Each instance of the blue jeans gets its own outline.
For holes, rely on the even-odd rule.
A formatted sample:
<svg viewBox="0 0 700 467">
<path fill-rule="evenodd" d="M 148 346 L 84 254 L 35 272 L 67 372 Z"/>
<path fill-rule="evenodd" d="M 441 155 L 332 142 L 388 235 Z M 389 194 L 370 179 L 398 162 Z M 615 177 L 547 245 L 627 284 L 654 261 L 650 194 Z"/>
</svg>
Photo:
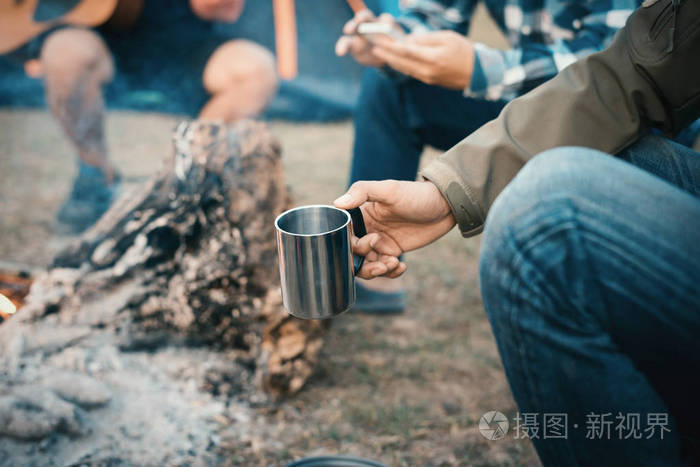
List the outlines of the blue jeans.
<svg viewBox="0 0 700 467">
<path fill-rule="evenodd" d="M 501 100 L 496 102 L 466 98 L 461 93 L 436 86 L 429 86 L 413 79 L 395 80 L 371 68 L 366 70 L 363 76 L 361 91 L 354 117 L 355 133 L 350 183 L 360 180 L 381 180 L 386 179 L 415 180 L 422 151 L 426 145 L 445 150 L 451 147 L 484 124 L 497 116 L 506 102 Z"/>
<path fill-rule="evenodd" d="M 544 465 L 684 465 L 698 462 L 700 411 L 700 154 L 659 136 L 646 136 L 616 158 L 590 149 L 569 147 L 546 151 L 527 164 L 496 200 L 487 218 L 480 261 L 482 296 L 520 413 L 539 413 L 540 431 L 534 444 Z M 568 436 L 560 439 L 543 439 L 544 414 L 567 413 Z M 627 414 L 638 414 L 642 438 L 637 440 Z M 603 427 L 599 437 L 595 427 Z"/>
</svg>

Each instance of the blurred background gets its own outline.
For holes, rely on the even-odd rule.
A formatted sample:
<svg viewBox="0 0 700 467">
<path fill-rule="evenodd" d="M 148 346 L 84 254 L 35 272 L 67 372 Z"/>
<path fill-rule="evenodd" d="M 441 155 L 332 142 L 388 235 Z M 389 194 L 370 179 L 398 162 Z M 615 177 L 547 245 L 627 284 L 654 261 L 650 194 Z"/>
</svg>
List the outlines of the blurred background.
<svg viewBox="0 0 700 467">
<path fill-rule="evenodd" d="M 98 26 L 115 58 L 116 70 L 115 79 L 105 87 L 105 98 L 109 108 L 174 113 L 194 116 L 207 99 L 200 80 L 203 64 L 216 47 L 230 39 L 248 39 L 274 52 L 275 40 L 272 1 L 247 1 L 240 17 L 233 23 L 203 20 L 193 12 L 187 1 L 146 0 L 135 24 L 122 31 Z M 282 83 L 277 94 L 265 113 L 266 117 L 299 120 L 323 120 L 347 118 L 350 114 L 357 96 L 362 67 L 349 57 L 337 58 L 333 47 L 344 24 L 352 15 L 352 10 L 344 0 L 301 0 L 295 5 L 298 31 L 298 77 Z M 0 60 L 0 106 L 42 107 L 45 102 L 42 82 L 27 77 L 21 63 L 10 56 Z M 397 13 L 399 0 L 368 0 L 365 4 L 374 11 Z"/>
</svg>

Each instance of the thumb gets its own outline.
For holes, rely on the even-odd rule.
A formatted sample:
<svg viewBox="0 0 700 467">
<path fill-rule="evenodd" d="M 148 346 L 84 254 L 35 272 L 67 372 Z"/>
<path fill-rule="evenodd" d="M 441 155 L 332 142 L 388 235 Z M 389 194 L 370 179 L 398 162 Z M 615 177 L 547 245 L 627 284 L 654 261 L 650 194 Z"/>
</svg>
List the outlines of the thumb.
<svg viewBox="0 0 700 467">
<path fill-rule="evenodd" d="M 390 24 L 395 24 L 396 22 L 395 18 L 390 14 L 386 13 L 383 13 L 377 18 L 378 22 Z"/>
<path fill-rule="evenodd" d="M 335 206 L 342 209 L 349 209 L 360 206 L 367 201 L 375 201 L 389 203 L 395 191 L 395 180 L 386 180 L 384 181 L 360 181 L 353 183 L 346 193 L 334 201 Z"/>
</svg>

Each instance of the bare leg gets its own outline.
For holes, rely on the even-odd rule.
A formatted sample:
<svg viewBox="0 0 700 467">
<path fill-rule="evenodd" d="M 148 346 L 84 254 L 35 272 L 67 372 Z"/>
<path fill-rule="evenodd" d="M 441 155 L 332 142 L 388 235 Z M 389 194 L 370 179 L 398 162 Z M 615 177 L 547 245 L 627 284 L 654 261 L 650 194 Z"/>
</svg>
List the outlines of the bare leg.
<svg viewBox="0 0 700 467">
<path fill-rule="evenodd" d="M 92 31 L 81 29 L 61 29 L 48 37 L 44 43 L 41 52 L 40 63 L 45 82 L 47 99 L 50 109 L 76 148 L 80 158 L 84 163 L 99 168 L 104 172 L 107 183 L 111 183 L 115 170 L 107 155 L 104 131 L 104 106 L 101 89 L 102 85 L 112 79 L 114 67 L 110 54 L 100 37 Z"/>
<path fill-rule="evenodd" d="M 201 111 L 199 117 L 205 119 L 218 119 L 226 121 L 232 121 L 243 118 L 252 117 L 261 113 L 274 95 L 277 88 L 277 81 L 274 58 L 270 52 L 261 46 L 251 42 L 242 40 L 235 40 L 224 43 L 213 53 L 205 67 L 203 74 L 203 83 L 205 88 L 212 96 Z"/>
</svg>

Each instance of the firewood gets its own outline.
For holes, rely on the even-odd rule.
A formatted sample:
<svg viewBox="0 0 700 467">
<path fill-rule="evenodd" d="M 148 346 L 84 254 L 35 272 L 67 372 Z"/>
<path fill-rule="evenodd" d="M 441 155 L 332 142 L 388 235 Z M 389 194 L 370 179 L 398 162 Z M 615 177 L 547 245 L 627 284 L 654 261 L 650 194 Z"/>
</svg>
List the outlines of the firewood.
<svg viewBox="0 0 700 467">
<path fill-rule="evenodd" d="M 149 373 L 134 368 L 151 368 L 173 388 L 192 380 L 198 389 L 219 397 L 258 401 L 268 397 L 287 396 L 299 390 L 312 373 L 321 348 L 325 327 L 322 323 L 296 320 L 283 310 L 279 289 L 273 219 L 291 204 L 283 178 L 279 145 L 262 123 L 246 121 L 232 125 L 215 122 L 189 121 L 181 123 L 174 131 L 174 153 L 160 173 L 142 187 L 123 195 L 96 225 L 56 256 L 50 268 L 36 277 L 23 308 L 0 327 L 0 420 L 13 423 L 0 434 L 23 438 L 41 438 L 60 430 L 72 436 L 82 436 L 87 409 L 109 418 L 110 410 L 128 410 L 129 401 L 124 392 L 152 391 Z M 37 389 L 29 394 L 24 390 L 28 385 Z M 112 407 L 114 397 L 122 407 Z"/>
</svg>

